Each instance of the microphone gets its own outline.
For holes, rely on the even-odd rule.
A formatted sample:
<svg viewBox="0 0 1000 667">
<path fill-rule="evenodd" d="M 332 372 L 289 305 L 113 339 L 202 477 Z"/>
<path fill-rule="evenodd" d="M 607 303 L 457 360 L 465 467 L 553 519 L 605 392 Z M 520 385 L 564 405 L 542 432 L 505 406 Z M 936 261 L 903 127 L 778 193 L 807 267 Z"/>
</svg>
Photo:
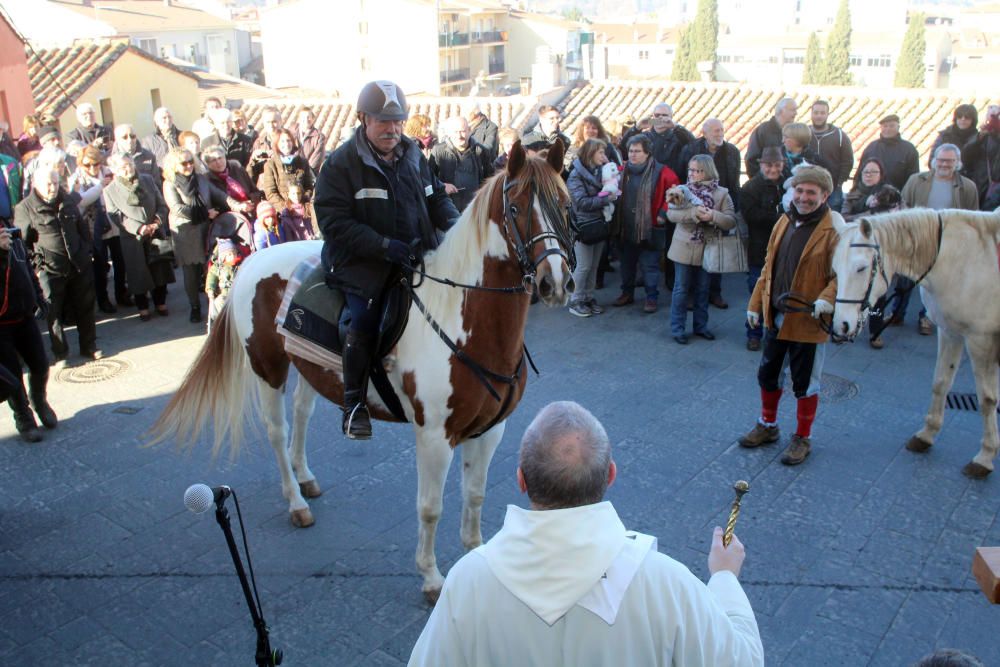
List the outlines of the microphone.
<svg viewBox="0 0 1000 667">
<path fill-rule="evenodd" d="M 184 503 L 187 509 L 194 513 L 202 513 L 210 509 L 213 503 L 216 504 L 222 503 L 232 492 L 230 487 L 225 485 L 210 487 L 204 484 L 198 483 L 190 486 L 184 493 Z"/>
</svg>

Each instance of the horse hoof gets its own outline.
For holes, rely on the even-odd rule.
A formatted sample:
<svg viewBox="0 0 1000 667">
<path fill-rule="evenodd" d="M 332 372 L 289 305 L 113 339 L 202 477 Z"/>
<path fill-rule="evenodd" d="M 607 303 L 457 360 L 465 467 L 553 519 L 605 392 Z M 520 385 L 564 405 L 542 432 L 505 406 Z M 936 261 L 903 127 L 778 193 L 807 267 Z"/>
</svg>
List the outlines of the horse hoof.
<svg viewBox="0 0 1000 667">
<path fill-rule="evenodd" d="M 436 587 L 432 588 L 423 590 L 424 597 L 428 604 L 432 606 L 435 606 L 440 596 L 441 592 L 441 587 Z"/>
<path fill-rule="evenodd" d="M 982 480 L 988 477 L 991 472 L 991 470 L 975 462 L 970 462 L 963 467 L 962 471 L 964 475 L 972 479 Z"/>
<path fill-rule="evenodd" d="M 306 509 L 295 510 L 291 512 L 291 522 L 295 527 L 304 528 L 312 526 L 315 522 L 314 518 L 309 508 L 304 508 Z"/>
<path fill-rule="evenodd" d="M 318 497 L 322 494 L 322 490 L 315 480 L 309 480 L 308 482 L 299 482 L 300 491 L 303 496 L 307 498 L 314 498 Z"/>
<path fill-rule="evenodd" d="M 912 452 L 919 453 L 925 453 L 931 448 L 933 443 L 924 440 L 916 436 L 912 436 L 906 444 L 906 449 Z"/>
</svg>

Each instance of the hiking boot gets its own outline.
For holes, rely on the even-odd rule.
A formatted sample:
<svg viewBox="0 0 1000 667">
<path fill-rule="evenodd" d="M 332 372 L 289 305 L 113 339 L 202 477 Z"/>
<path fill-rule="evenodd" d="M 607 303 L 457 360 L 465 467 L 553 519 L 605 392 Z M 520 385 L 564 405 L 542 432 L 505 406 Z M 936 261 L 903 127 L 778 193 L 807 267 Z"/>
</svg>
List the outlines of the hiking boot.
<svg viewBox="0 0 1000 667">
<path fill-rule="evenodd" d="M 746 448 L 754 448 L 779 441 L 780 433 L 778 426 L 766 426 L 758 422 L 751 431 L 739 439 L 739 446 Z"/>
<path fill-rule="evenodd" d="M 585 302 L 575 302 L 569 306 L 568 310 L 572 315 L 583 318 L 589 317 L 593 314 Z"/>
<path fill-rule="evenodd" d="M 39 442 L 43 440 L 43 435 L 38 429 L 34 415 L 31 411 L 27 398 L 24 394 L 22 389 L 16 394 L 8 399 L 8 403 L 13 413 L 15 425 L 21 439 L 26 442 L 33 443 Z"/>
<path fill-rule="evenodd" d="M 728 309 L 729 305 L 723 298 L 721 295 L 712 295 L 709 299 L 709 304 L 719 309 Z"/>
<path fill-rule="evenodd" d="M 761 350 L 761 339 L 757 338 L 747 338 L 746 349 L 749 351 L 755 352 Z"/>
<path fill-rule="evenodd" d="M 919 318 L 918 323 L 918 331 L 920 335 L 928 336 L 933 334 L 933 325 L 929 319 L 925 316 Z"/>
<path fill-rule="evenodd" d="M 647 298 L 644 303 L 643 312 L 647 314 L 651 314 L 656 312 L 658 308 L 657 300 Z"/>
<path fill-rule="evenodd" d="M 781 463 L 785 465 L 792 466 L 800 464 L 810 455 L 811 443 L 809 438 L 794 434 L 791 439 L 789 446 L 781 457 Z"/>
<path fill-rule="evenodd" d="M 878 350 L 883 349 L 884 345 L 884 340 L 879 336 L 870 340 L 870 347 Z"/>
<path fill-rule="evenodd" d="M 43 426 L 47 429 L 54 429 L 58 424 L 58 419 L 54 411 L 47 401 L 47 383 L 49 375 L 48 370 L 42 374 L 29 373 L 29 392 L 30 404 Z"/>
<path fill-rule="evenodd" d="M 622 293 L 615 300 L 612 304 L 615 307 L 620 307 L 632 304 L 634 303 L 634 296 L 626 293 Z"/>
<path fill-rule="evenodd" d="M 588 301 L 587 300 L 586 305 L 592 314 L 599 315 L 605 312 L 605 308 L 597 304 L 596 300 L 592 299 Z"/>
</svg>

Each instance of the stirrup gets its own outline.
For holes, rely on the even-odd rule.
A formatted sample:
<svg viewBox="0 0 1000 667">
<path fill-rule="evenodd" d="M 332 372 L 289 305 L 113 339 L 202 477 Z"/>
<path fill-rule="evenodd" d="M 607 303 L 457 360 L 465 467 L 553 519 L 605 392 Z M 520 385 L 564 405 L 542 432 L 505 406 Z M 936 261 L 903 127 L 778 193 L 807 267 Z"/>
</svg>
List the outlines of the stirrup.
<svg viewBox="0 0 1000 667">
<path fill-rule="evenodd" d="M 344 415 L 342 428 L 345 436 L 349 439 L 356 440 L 369 440 L 372 436 L 372 431 L 369 413 L 367 407 L 364 403 L 358 402 L 350 411 L 344 410 Z"/>
</svg>

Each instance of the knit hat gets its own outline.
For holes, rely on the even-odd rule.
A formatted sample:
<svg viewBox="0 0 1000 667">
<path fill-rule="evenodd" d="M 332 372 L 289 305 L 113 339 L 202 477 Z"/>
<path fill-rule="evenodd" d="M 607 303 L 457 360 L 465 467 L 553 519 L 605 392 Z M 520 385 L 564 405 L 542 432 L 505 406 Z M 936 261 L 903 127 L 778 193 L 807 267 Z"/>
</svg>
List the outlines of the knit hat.
<svg viewBox="0 0 1000 667">
<path fill-rule="evenodd" d="M 759 162 L 762 163 L 785 163 L 785 156 L 782 148 L 778 146 L 768 146 L 763 149 Z"/>
<path fill-rule="evenodd" d="M 268 201 L 261 201 L 258 205 L 256 209 L 256 213 L 258 218 L 262 218 L 268 215 L 276 215 L 276 210 L 274 206 Z"/>
<path fill-rule="evenodd" d="M 59 138 L 60 136 L 58 130 L 54 127 L 42 127 L 38 132 L 38 138 L 41 143 L 44 143 L 51 138 Z"/>
<path fill-rule="evenodd" d="M 819 186 L 825 193 L 830 194 L 833 190 L 833 182 L 830 172 L 826 169 L 817 165 L 803 164 L 795 168 L 791 181 L 792 187 L 805 183 L 812 184 Z"/>
</svg>

